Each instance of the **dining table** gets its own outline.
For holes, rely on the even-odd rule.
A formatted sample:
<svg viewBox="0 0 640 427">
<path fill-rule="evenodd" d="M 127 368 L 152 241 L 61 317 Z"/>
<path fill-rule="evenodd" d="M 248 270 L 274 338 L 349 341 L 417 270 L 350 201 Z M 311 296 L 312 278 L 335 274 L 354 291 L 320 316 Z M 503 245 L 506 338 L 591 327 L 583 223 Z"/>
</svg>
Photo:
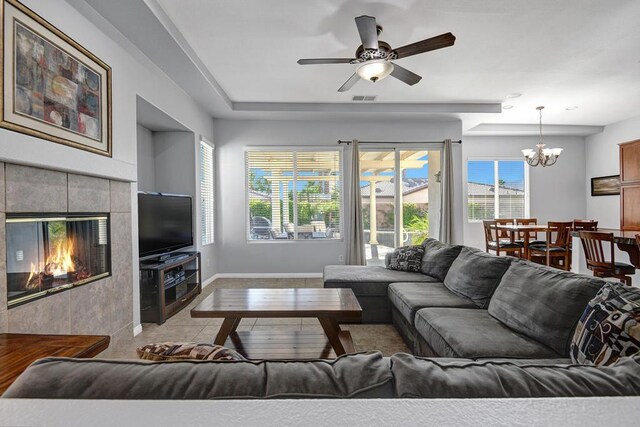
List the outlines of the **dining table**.
<svg viewBox="0 0 640 427">
<path fill-rule="evenodd" d="M 520 234 L 521 232 L 528 236 L 532 233 L 544 232 L 546 233 L 549 228 L 547 224 L 499 224 L 494 227 L 499 231 L 507 231 L 510 235 L 510 240 L 514 242 L 516 233 Z M 525 259 L 529 259 L 529 238 L 523 238 L 523 256 Z"/>
</svg>

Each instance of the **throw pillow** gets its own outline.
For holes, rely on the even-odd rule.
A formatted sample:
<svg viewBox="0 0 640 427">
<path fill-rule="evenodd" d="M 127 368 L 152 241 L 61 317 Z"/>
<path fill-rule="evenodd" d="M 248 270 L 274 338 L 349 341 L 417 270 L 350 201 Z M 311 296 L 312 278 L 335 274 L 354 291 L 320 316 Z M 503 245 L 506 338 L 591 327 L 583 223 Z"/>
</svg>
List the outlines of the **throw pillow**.
<svg viewBox="0 0 640 427">
<path fill-rule="evenodd" d="M 420 272 L 422 259 L 424 252 L 424 248 L 420 245 L 416 245 L 414 246 L 406 246 L 396 249 L 389 258 L 389 263 L 386 268 L 390 269 L 411 272 Z"/>
<path fill-rule="evenodd" d="M 139 359 L 158 361 L 187 360 L 246 360 L 244 357 L 234 350 L 222 346 L 210 344 L 182 343 L 165 342 L 165 343 L 148 344 L 136 349 Z"/>
<path fill-rule="evenodd" d="M 442 282 L 443 282 L 449 270 L 451 265 L 458 256 L 462 248 L 460 245 L 454 246 L 446 245 L 437 240 L 432 238 L 429 238 L 424 241 L 422 245 L 425 251 L 422 259 L 421 270 L 422 273 L 437 279 Z"/>
<path fill-rule="evenodd" d="M 622 357 L 635 355 L 640 353 L 640 289 L 615 283 L 608 282 L 588 304 L 580 319 L 575 331 L 570 350 L 571 359 L 575 363 L 603 366 L 612 364 Z"/>
</svg>

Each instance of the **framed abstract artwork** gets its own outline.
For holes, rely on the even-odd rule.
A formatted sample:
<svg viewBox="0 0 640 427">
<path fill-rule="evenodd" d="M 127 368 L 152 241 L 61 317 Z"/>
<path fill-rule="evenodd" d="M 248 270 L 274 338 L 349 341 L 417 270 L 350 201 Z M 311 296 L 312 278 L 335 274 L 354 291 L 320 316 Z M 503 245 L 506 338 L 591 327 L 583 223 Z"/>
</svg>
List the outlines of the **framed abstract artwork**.
<svg viewBox="0 0 640 427">
<path fill-rule="evenodd" d="M 620 179 L 620 175 L 614 175 L 610 176 L 597 177 L 591 178 L 591 196 L 620 195 L 620 187 L 621 183 Z"/>
<path fill-rule="evenodd" d="M 111 157 L 112 152 L 111 111 L 111 68 L 90 52 L 34 12 L 15 0 L 1 0 L 2 68 L 2 91 L 0 114 L 0 127 Z"/>
</svg>

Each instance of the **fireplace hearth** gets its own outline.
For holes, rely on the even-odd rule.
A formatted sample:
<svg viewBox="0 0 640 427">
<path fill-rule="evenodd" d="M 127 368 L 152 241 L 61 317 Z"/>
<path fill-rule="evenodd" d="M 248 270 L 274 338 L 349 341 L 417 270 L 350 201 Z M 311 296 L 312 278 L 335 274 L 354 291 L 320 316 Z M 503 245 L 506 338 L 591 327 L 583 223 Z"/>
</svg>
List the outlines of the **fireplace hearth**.
<svg viewBox="0 0 640 427">
<path fill-rule="evenodd" d="M 7 214 L 6 222 L 7 292 L 9 308 L 55 293 L 91 282 L 111 275 L 111 259 L 109 233 L 109 214 Z"/>
</svg>

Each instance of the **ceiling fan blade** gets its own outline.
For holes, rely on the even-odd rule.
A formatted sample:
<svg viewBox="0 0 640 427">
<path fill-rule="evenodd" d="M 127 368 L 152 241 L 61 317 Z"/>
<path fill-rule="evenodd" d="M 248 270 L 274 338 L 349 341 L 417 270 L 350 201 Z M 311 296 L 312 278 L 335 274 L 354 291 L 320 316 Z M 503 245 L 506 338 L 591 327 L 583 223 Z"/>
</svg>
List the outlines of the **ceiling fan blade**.
<svg viewBox="0 0 640 427">
<path fill-rule="evenodd" d="M 422 77 L 404 68 L 397 65 L 393 62 L 394 68 L 390 75 L 396 78 L 409 85 L 414 85 L 420 81 Z"/>
<path fill-rule="evenodd" d="M 456 38 L 452 33 L 446 33 L 431 38 L 400 47 L 395 50 L 398 59 L 430 51 L 452 46 L 455 42 Z"/>
<path fill-rule="evenodd" d="M 354 59 L 350 58 L 321 58 L 317 59 L 300 59 L 296 62 L 301 65 L 305 65 L 326 64 L 340 64 L 349 63 Z"/>
<path fill-rule="evenodd" d="M 344 92 L 349 90 L 360 78 L 358 74 L 354 73 L 338 90 L 338 92 Z"/>
<path fill-rule="evenodd" d="M 378 41 L 378 37 L 377 26 L 375 17 L 363 15 L 355 18 L 356 23 L 361 40 L 364 48 L 373 49 L 377 50 L 379 48 Z"/>
</svg>

